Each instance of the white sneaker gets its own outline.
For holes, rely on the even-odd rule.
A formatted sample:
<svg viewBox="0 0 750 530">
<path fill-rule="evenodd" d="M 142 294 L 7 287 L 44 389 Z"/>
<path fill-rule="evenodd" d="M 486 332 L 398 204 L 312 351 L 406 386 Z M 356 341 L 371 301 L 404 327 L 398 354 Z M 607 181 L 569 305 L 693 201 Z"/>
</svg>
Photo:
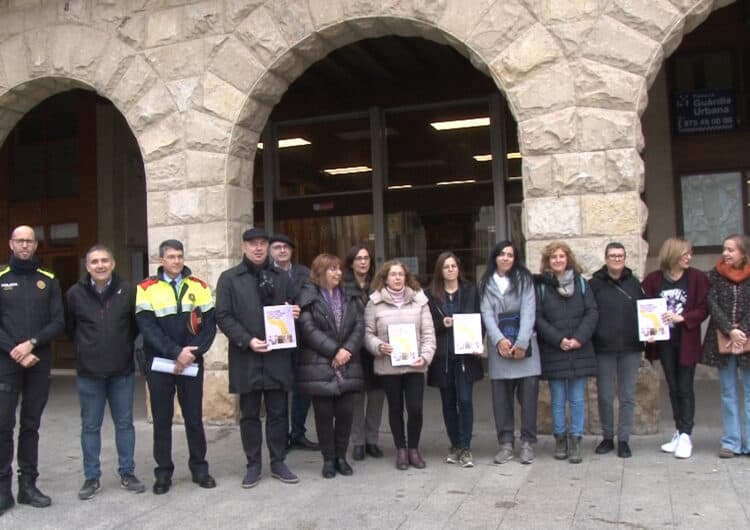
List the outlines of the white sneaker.
<svg viewBox="0 0 750 530">
<path fill-rule="evenodd" d="M 675 431 L 671 440 L 671 441 L 661 445 L 661 451 L 668 453 L 674 453 L 679 441 L 680 435 L 679 431 Z"/>
<path fill-rule="evenodd" d="M 692 453 L 692 444 L 690 436 L 687 434 L 683 433 L 680 434 L 678 442 L 674 452 L 675 457 L 678 458 L 685 459 L 690 457 Z"/>
</svg>

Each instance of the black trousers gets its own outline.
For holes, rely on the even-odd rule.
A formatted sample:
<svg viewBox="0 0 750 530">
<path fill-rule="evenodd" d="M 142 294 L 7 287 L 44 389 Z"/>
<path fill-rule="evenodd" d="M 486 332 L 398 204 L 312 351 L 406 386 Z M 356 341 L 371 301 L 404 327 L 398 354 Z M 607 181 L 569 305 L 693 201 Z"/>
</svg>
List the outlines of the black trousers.
<svg viewBox="0 0 750 530">
<path fill-rule="evenodd" d="M 265 402 L 266 418 L 266 439 L 271 463 L 285 460 L 288 429 L 288 393 L 283 390 L 260 390 L 251 392 L 240 394 L 240 408 L 241 412 L 240 427 L 241 437 L 248 467 L 252 465 L 261 465 L 262 429 L 260 414 L 261 402 Z"/>
<path fill-rule="evenodd" d="M 690 435 L 694 425 L 695 403 L 694 384 L 695 366 L 681 366 L 679 360 L 679 345 L 675 345 L 670 341 L 659 348 L 659 354 L 668 388 L 676 431 Z"/>
<path fill-rule="evenodd" d="M 316 429 L 322 455 L 325 460 L 331 460 L 335 458 L 345 458 L 351 432 L 353 415 L 354 393 L 350 392 L 337 396 L 312 396 L 312 404 L 314 412 Z"/>
<path fill-rule="evenodd" d="M 493 410 L 498 441 L 500 443 L 513 443 L 515 426 L 514 415 L 514 398 L 517 398 L 521 408 L 521 425 L 520 440 L 532 443 L 537 442 L 537 413 L 539 376 L 531 376 L 516 379 L 498 380 L 493 379 L 491 383 Z"/>
<path fill-rule="evenodd" d="M 48 399 L 50 383 L 51 355 L 44 355 L 36 365 L 30 368 L 23 368 L 6 354 L 1 354 L 0 359 L 0 492 L 10 493 L 12 474 L 13 450 L 13 437 L 16 419 L 16 411 L 20 397 L 21 401 L 17 455 L 18 476 L 30 477 L 35 480 L 38 475 L 38 456 L 39 428 L 42 414 Z"/>
<path fill-rule="evenodd" d="M 423 400 L 425 381 L 424 373 L 407 373 L 400 375 L 381 375 L 381 384 L 388 402 L 389 421 L 395 445 L 397 449 L 409 448 L 418 448 L 423 424 Z M 406 434 L 404 428 L 404 422 L 403 413 L 405 404 L 408 417 Z"/>
<path fill-rule="evenodd" d="M 154 470 L 156 479 L 171 479 L 174 469 L 172 458 L 172 428 L 174 412 L 174 396 L 176 391 L 183 417 L 189 453 L 189 468 L 193 478 L 199 478 L 208 474 L 208 464 L 206 460 L 207 445 L 202 418 L 203 378 L 203 369 L 201 365 L 197 376 L 193 377 L 156 372 L 149 370 L 146 376 L 150 397 L 154 433 L 153 448 L 153 456 L 157 465 Z"/>
</svg>

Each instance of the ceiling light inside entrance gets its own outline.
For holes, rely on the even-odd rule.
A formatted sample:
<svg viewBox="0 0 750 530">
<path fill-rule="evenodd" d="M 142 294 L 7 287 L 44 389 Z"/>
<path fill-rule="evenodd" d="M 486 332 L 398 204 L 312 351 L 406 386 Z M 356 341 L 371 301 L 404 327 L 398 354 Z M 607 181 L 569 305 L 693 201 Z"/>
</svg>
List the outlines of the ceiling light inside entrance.
<svg viewBox="0 0 750 530">
<path fill-rule="evenodd" d="M 278 149 L 303 146 L 310 145 L 311 142 L 305 139 L 300 137 L 295 138 L 281 139 L 278 142 Z M 261 151 L 264 147 L 263 142 L 258 142 L 257 147 Z"/>
<path fill-rule="evenodd" d="M 456 185 L 463 184 L 474 183 L 477 181 L 474 179 L 468 179 L 466 180 L 441 181 L 437 182 L 436 183 L 437 186 Z"/>
<path fill-rule="evenodd" d="M 440 131 L 444 130 L 448 130 L 468 128 L 490 126 L 490 117 L 479 117 L 481 118 L 476 118 L 457 120 L 437 122 L 431 122 L 430 125 L 435 129 Z"/>
<path fill-rule="evenodd" d="M 327 174 L 332 175 L 339 175 L 369 172 L 373 170 L 367 166 L 352 166 L 348 167 L 326 169 L 322 170 Z"/>
<path fill-rule="evenodd" d="M 486 162 L 492 160 L 492 154 L 483 154 L 481 155 L 474 155 L 472 158 L 478 162 Z M 519 159 L 523 158 L 519 152 L 512 152 L 507 153 L 506 157 L 508 160 Z"/>
</svg>

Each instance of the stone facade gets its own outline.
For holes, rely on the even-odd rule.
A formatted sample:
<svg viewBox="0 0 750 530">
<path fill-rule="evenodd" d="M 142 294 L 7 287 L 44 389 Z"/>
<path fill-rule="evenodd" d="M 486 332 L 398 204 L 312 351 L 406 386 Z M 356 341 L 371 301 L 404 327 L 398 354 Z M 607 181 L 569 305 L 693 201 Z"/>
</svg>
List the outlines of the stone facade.
<svg viewBox="0 0 750 530">
<path fill-rule="evenodd" d="M 497 83 L 516 119 L 523 162 L 525 232 L 531 257 L 544 243 L 559 236 L 569 240 L 585 265 L 600 264 L 601 247 L 613 238 L 624 241 L 639 272 L 644 269 L 647 247 L 641 236 L 648 214 L 640 196 L 644 186 L 643 143 L 640 118 L 647 104 L 647 92 L 666 57 L 675 50 L 682 37 L 728 0 L 176 0 L 72 0 L 68 1 L 0 0 L 0 142 L 25 112 L 45 98 L 72 87 L 86 87 L 111 100 L 128 121 L 142 152 L 147 183 L 149 249 L 154 263 L 157 243 L 168 235 L 186 240 L 191 267 L 214 285 L 220 272 L 239 257 L 240 231 L 252 222 L 252 170 L 257 141 L 269 114 L 286 89 L 305 69 L 334 49 L 361 39 L 388 35 L 417 36 L 453 46 Z M 226 396 L 224 345 L 219 340 L 210 358 L 206 389 L 206 417 L 219 421 L 233 418 L 236 410 Z"/>
</svg>

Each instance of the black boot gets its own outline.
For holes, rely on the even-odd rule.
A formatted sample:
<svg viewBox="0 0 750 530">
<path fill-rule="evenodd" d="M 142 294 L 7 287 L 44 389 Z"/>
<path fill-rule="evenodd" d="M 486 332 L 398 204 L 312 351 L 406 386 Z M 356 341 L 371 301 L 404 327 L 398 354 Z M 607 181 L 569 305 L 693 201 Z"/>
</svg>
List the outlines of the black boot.
<svg viewBox="0 0 750 530">
<path fill-rule="evenodd" d="M 37 508 L 43 508 L 51 505 L 51 498 L 43 494 L 35 485 L 35 478 L 24 476 L 19 476 L 18 491 L 17 500 L 19 504 L 27 504 Z"/>
<path fill-rule="evenodd" d="M 15 502 L 12 493 L 8 490 L 0 494 L 0 516 L 6 511 L 12 508 L 15 504 Z"/>
</svg>

